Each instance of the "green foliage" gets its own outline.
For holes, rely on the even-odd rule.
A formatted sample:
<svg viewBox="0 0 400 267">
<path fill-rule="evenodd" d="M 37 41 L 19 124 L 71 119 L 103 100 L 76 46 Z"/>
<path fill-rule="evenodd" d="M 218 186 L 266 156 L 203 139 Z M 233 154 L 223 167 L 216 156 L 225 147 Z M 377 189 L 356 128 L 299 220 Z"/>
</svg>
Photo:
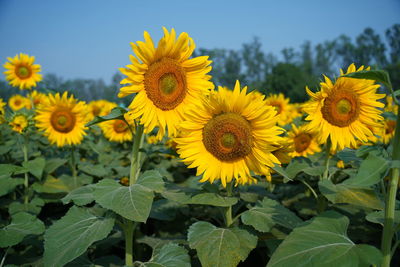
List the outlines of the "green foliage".
<svg viewBox="0 0 400 267">
<path fill-rule="evenodd" d="M 147 262 L 135 262 L 135 264 L 140 264 L 140 266 L 149 267 L 174 267 L 178 266 L 183 267 L 191 267 L 190 261 L 190 257 L 187 253 L 186 249 L 176 244 L 167 244 L 158 249 L 154 250 L 152 258 Z"/>
<path fill-rule="evenodd" d="M 93 194 L 93 193 L 95 189 L 95 185 L 90 184 L 82 187 L 77 188 L 72 191 L 62 199 L 63 203 L 66 204 L 70 203 L 71 201 L 75 204 L 79 206 L 83 206 L 92 202 L 95 200 Z"/>
<path fill-rule="evenodd" d="M 241 215 L 241 219 L 244 224 L 253 226 L 257 230 L 261 232 L 270 232 L 272 227 L 276 225 L 282 226 L 290 229 L 294 228 L 303 221 L 299 218 L 292 212 L 274 200 L 265 198 L 259 202 L 253 207 L 246 211 Z"/>
<path fill-rule="evenodd" d="M 374 80 L 381 83 L 385 84 L 386 86 L 390 88 L 392 87 L 391 84 L 390 80 L 389 75 L 386 71 L 382 70 L 363 70 L 361 71 L 355 72 L 344 75 L 342 76 L 344 77 L 348 77 L 360 79 L 367 79 Z"/>
<path fill-rule="evenodd" d="M 24 183 L 24 180 L 20 178 L 13 178 L 5 176 L 0 176 L 0 196 L 1 196 L 5 195 L 13 191 L 15 187 Z"/>
<path fill-rule="evenodd" d="M 109 114 L 105 116 L 97 116 L 90 122 L 85 125 L 88 127 L 105 121 L 119 119 L 124 120 L 124 115 L 127 111 L 127 110 L 121 107 L 116 107 L 111 110 L 110 114 Z"/>
<path fill-rule="evenodd" d="M 25 168 L 32 174 L 37 178 L 40 179 L 42 178 L 43 172 L 46 165 L 46 160 L 42 157 L 38 157 L 34 159 L 26 162 L 23 162 L 22 165 Z"/>
<path fill-rule="evenodd" d="M 45 227 L 42 221 L 41 221 L 34 216 L 30 214 L 24 212 L 20 212 L 13 215 L 11 223 L 0 230 L 0 247 L 4 247 L 13 246 L 19 243 L 23 240 L 25 236 L 32 235 L 39 235 L 45 231 Z"/>
<path fill-rule="evenodd" d="M 200 221 L 190 226 L 188 234 L 188 238 L 189 244 L 192 249 L 196 249 L 200 261 L 204 267 L 232 267 L 237 266 L 238 263 L 246 259 L 251 250 L 255 248 L 257 243 L 257 237 L 245 230 L 236 227 L 225 229 L 227 228 L 218 228 L 207 222 Z"/>
<path fill-rule="evenodd" d="M 114 218 L 108 214 L 102 215 L 104 214 L 89 209 L 74 207 L 72 207 L 65 216 L 56 222 L 46 230 L 45 237 L 44 265 L 47 267 L 54 266 L 62 266 L 83 254 L 91 244 L 108 236 L 114 225 Z"/>
<path fill-rule="evenodd" d="M 346 234 L 349 222 L 348 218 L 335 212 L 330 211 L 322 214 L 309 221 L 303 225 L 295 228 L 277 249 L 268 263 L 267 267 L 292 266 L 324 266 L 328 267 L 345 266 L 363 266 L 367 267 L 372 264 L 379 265 L 382 256 L 379 250 L 374 247 L 367 245 L 358 245 L 351 241 Z"/>
</svg>

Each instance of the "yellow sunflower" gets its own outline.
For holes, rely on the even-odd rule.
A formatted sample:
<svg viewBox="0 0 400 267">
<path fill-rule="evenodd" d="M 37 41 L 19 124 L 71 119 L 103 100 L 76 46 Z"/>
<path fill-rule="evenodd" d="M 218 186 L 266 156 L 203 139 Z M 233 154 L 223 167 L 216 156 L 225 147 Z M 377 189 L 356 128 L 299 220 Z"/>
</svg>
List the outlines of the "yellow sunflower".
<svg viewBox="0 0 400 267">
<path fill-rule="evenodd" d="M 237 81 L 233 91 L 219 87 L 218 92 L 212 92 L 209 97 L 203 97 L 202 102 L 193 104 L 185 115 L 185 121 L 181 124 L 182 136 L 175 139 L 178 154 L 190 168 L 197 168 L 197 175 L 204 174 L 200 182 L 221 180 L 223 186 L 235 179 L 235 185 L 256 182 L 249 172 L 270 177 L 270 168 L 281 162 L 271 153 L 279 147 L 282 139 L 279 135 L 284 131 L 276 125 L 278 118 L 273 107 L 267 105 L 263 99 L 255 96 L 251 93 L 247 94 L 247 86 L 242 89 Z"/>
<path fill-rule="evenodd" d="M 391 112 L 395 114 L 397 114 L 398 110 L 398 107 L 393 100 L 393 97 L 391 96 L 387 96 L 386 99 L 386 105 L 384 109 L 385 112 Z"/>
<path fill-rule="evenodd" d="M 4 120 L 5 113 L 5 109 L 6 103 L 2 101 L 4 100 L 1 97 L 0 99 L 0 123 L 4 123 L 5 119 Z"/>
<path fill-rule="evenodd" d="M 273 106 L 276 110 L 279 117 L 278 122 L 279 126 L 283 126 L 291 122 L 294 118 L 298 116 L 296 108 L 290 104 L 289 103 L 290 99 L 285 97 L 282 93 L 278 94 L 272 94 L 265 99 L 267 104 Z"/>
<path fill-rule="evenodd" d="M 325 81 L 321 83 L 321 91 L 313 93 L 306 86 L 306 91 L 310 95 L 311 100 L 308 105 L 304 106 L 304 109 L 308 115 L 305 119 L 310 121 L 309 128 L 318 133 L 318 138 L 320 143 L 325 143 L 330 137 L 333 151 L 340 150 L 346 147 L 352 147 L 356 146 L 356 138 L 366 143 L 369 137 L 374 134 L 368 127 L 379 127 L 378 121 L 384 119 L 379 115 L 383 112 L 379 108 L 383 108 L 384 104 L 377 101 L 386 95 L 375 93 L 380 86 L 372 80 L 359 79 L 344 77 L 340 77 L 333 83 L 329 78 L 325 76 Z M 363 66 L 357 69 L 353 63 L 348 68 L 346 74 L 363 70 Z M 342 76 L 344 73 L 340 70 Z"/>
<path fill-rule="evenodd" d="M 305 157 L 321 151 L 319 144 L 318 145 L 316 134 L 309 129 L 307 125 L 303 125 L 297 128 L 296 125 L 292 124 L 292 129 L 288 133 L 288 141 L 293 148 L 293 152 L 288 154 L 292 157 L 298 157 L 302 156 Z"/>
<path fill-rule="evenodd" d="M 87 129 L 84 124 L 87 122 L 86 109 L 87 111 L 85 102 L 76 100 L 72 95 L 68 98 L 68 93 L 64 92 L 62 96 L 58 92 L 54 95 L 49 95 L 47 100 L 43 104 L 39 105 L 36 111 L 37 113 L 35 117 L 37 127 L 42 131 L 44 131 L 44 135 L 47 137 L 51 144 L 55 144 L 59 147 L 67 145 L 75 145 L 81 143 L 81 142 L 86 134 L 85 129 Z"/>
<path fill-rule="evenodd" d="M 30 102 L 29 99 L 21 95 L 19 95 L 18 94 L 10 97 L 8 103 L 9 107 L 14 111 L 17 111 L 23 108 L 27 108 L 30 106 Z"/>
<path fill-rule="evenodd" d="M 28 126 L 28 120 L 26 116 L 21 114 L 17 115 L 15 115 L 9 124 L 12 128 L 12 130 L 18 132 L 18 133 L 22 133 L 24 129 Z"/>
<path fill-rule="evenodd" d="M 111 120 L 100 123 L 99 125 L 103 132 L 105 137 L 110 141 L 113 141 L 121 143 L 132 140 L 132 135 L 131 131 L 129 127 L 125 121 L 120 119 L 115 119 L 117 120 Z"/>
<path fill-rule="evenodd" d="M 29 100 L 27 106 L 28 109 L 32 109 L 32 103 L 34 107 L 36 107 L 45 101 L 47 97 L 46 95 L 35 90 L 34 90 L 28 94 L 27 99 Z"/>
<path fill-rule="evenodd" d="M 140 118 L 140 123 L 144 125 L 144 133 L 148 133 L 158 126 L 157 138 L 160 140 L 164 135 L 167 129 L 169 136 L 176 136 L 178 124 L 182 121 L 182 116 L 189 103 L 198 102 L 200 97 L 214 87 L 213 83 L 209 81 L 211 76 L 206 74 L 211 71 L 210 60 L 205 56 L 190 58 L 195 48 L 193 40 L 185 33 L 180 34 L 177 39 L 174 28 L 169 33 L 167 29 L 163 28 L 164 35 L 156 48 L 149 34 L 144 31 L 144 36 L 145 42 L 130 43 L 137 58 L 130 56 L 131 64 L 119 70 L 128 77 L 121 81 L 121 84 L 129 84 L 120 89 L 118 96 L 123 97 L 135 93 L 137 93 L 129 107 L 130 111 L 128 113 L 129 121 Z"/>
<path fill-rule="evenodd" d="M 291 161 L 292 157 L 290 155 L 294 150 L 287 137 L 283 137 L 282 141 L 276 150 L 275 150 L 271 153 L 283 164 L 287 164 Z"/>
<path fill-rule="evenodd" d="M 3 73 L 6 75 L 6 79 L 12 86 L 17 87 L 22 90 L 25 89 L 30 89 L 36 86 L 36 83 L 42 81 L 42 75 L 38 73 L 41 71 L 41 66 L 37 64 L 34 64 L 35 56 L 30 56 L 26 54 L 21 53 L 13 58 L 7 57 L 8 61 L 3 65 L 7 70 Z"/>
<path fill-rule="evenodd" d="M 381 128 L 381 132 L 380 137 L 381 135 L 381 140 L 384 144 L 388 144 L 394 136 L 395 132 L 396 125 L 396 121 L 395 120 L 387 119 L 384 122 L 384 126 L 385 127 Z"/>
<path fill-rule="evenodd" d="M 106 100 L 96 100 L 88 103 L 89 115 L 88 114 L 89 118 L 87 119 L 91 120 L 94 119 L 95 116 L 105 116 L 109 114 L 113 108 L 117 106 L 117 104 L 115 103 L 110 102 Z"/>
</svg>

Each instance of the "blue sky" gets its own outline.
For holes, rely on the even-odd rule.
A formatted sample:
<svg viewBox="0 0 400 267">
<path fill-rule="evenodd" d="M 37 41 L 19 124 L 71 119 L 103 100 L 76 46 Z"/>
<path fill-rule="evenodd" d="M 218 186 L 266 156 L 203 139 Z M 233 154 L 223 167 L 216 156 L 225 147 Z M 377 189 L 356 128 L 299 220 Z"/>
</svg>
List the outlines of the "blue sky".
<svg viewBox="0 0 400 267">
<path fill-rule="evenodd" d="M 264 51 L 279 54 L 284 47 L 298 48 L 305 40 L 309 40 L 314 44 L 336 38 L 342 33 L 354 38 L 367 27 L 371 27 L 377 32 L 383 35 L 386 29 L 396 23 L 400 23 L 400 0 L 345 0 L 326 1 L 308 0 L 220 1 L 215 0 L 195 1 L 166 1 L 78 0 L 0 0 L 0 61 L 2 66 L 7 57 L 22 52 L 36 56 L 36 62 L 42 65 L 43 73 L 53 73 L 65 78 L 103 78 L 107 83 L 118 68 L 129 64 L 130 42 L 143 39 L 143 31 L 147 30 L 157 43 L 162 33 L 161 26 L 174 27 L 178 33 L 185 31 L 193 38 L 198 47 L 240 49 L 243 43 L 251 41 L 254 36 L 258 36 L 262 42 Z"/>
</svg>

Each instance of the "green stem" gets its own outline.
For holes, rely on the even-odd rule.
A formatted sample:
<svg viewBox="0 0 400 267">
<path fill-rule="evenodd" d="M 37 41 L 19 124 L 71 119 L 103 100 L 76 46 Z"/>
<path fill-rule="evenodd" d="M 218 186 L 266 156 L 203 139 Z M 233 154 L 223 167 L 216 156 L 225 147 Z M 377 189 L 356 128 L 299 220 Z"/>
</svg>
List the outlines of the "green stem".
<svg viewBox="0 0 400 267">
<path fill-rule="evenodd" d="M 395 206 L 397 190 L 399 180 L 400 170 L 399 168 L 393 168 L 391 173 L 391 177 L 389 183 L 388 193 L 386 197 L 385 214 L 384 225 L 382 237 L 382 242 L 381 247 L 383 255 L 382 267 L 390 267 L 391 255 L 391 248 L 394 231 L 393 232 L 394 222 Z M 400 110 L 397 115 L 395 135 L 394 134 L 393 149 L 392 160 L 400 160 Z"/>
<path fill-rule="evenodd" d="M 226 227 L 230 227 L 233 221 L 232 216 L 232 206 L 230 206 L 226 208 L 224 215 L 226 226 Z M 232 192 L 233 184 L 231 181 L 230 183 L 228 183 L 226 188 L 228 197 L 232 196 Z"/>
<path fill-rule="evenodd" d="M 323 180 L 324 180 L 328 179 L 329 169 L 330 154 L 331 144 L 330 138 L 328 138 L 326 145 L 326 153 L 325 166 L 325 170 L 323 174 Z"/>
<path fill-rule="evenodd" d="M 133 266 L 133 236 L 135 227 L 135 223 L 133 221 L 127 220 L 126 220 L 123 228 L 125 236 L 125 265 L 128 266 Z"/>
<path fill-rule="evenodd" d="M 75 155 L 75 146 L 72 146 L 71 149 L 71 169 L 74 182 L 74 186 L 76 189 L 78 185 L 77 176 L 76 162 Z"/>
<path fill-rule="evenodd" d="M 28 172 L 25 172 L 24 177 L 24 183 L 25 191 L 24 202 L 25 204 L 29 203 L 29 176 Z M 26 134 L 25 133 L 24 138 L 23 151 L 24 161 L 25 163 L 28 162 L 28 138 Z"/>
<path fill-rule="evenodd" d="M 131 159 L 130 180 L 130 185 L 135 184 L 138 176 L 140 172 L 141 156 L 139 152 L 140 149 L 142 145 L 143 139 L 143 133 L 144 129 L 143 125 L 137 125 L 136 130 L 136 132 L 134 136 L 134 141 L 132 151 Z"/>
</svg>

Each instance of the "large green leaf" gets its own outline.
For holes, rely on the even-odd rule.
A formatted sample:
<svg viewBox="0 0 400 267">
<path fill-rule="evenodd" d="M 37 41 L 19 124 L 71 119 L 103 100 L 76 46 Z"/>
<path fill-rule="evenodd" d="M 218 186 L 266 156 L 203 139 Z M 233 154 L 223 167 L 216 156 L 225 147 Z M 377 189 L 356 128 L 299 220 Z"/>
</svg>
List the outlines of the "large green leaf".
<svg viewBox="0 0 400 267">
<path fill-rule="evenodd" d="M 100 204 L 103 207 L 109 209 L 126 218 L 138 222 L 146 222 L 150 212 L 154 196 L 154 194 L 152 190 L 140 184 L 134 184 L 128 187 L 122 185 L 116 181 L 109 179 L 104 179 L 95 185 L 95 189 L 93 193 L 96 202 Z"/>
<path fill-rule="evenodd" d="M 359 71 L 350 73 L 342 76 L 343 77 L 348 77 L 352 78 L 365 79 L 374 80 L 378 82 L 382 83 L 391 88 L 391 84 L 388 72 L 383 70 L 362 70 L 364 71 Z"/>
<path fill-rule="evenodd" d="M 88 204 L 94 201 L 94 197 L 93 194 L 95 185 L 90 184 L 82 187 L 77 188 L 72 191 L 62 199 L 63 203 L 66 204 L 70 203 L 72 200 L 76 205 L 81 206 Z"/>
<path fill-rule="evenodd" d="M 385 159 L 381 157 L 377 156 L 373 154 L 369 154 L 367 158 L 363 161 L 360 167 L 356 176 L 346 180 L 341 184 L 346 185 L 351 185 L 356 186 L 362 188 L 368 188 L 373 185 L 379 182 L 389 166 L 389 162 Z"/>
<path fill-rule="evenodd" d="M 245 260 L 252 249 L 256 248 L 257 242 L 257 237 L 245 230 L 236 227 L 232 228 L 218 228 L 211 224 L 210 223 L 201 221 L 190 226 L 188 234 L 188 238 L 189 244 L 192 249 L 196 249 L 198 256 L 203 267 L 235 267 L 241 261 Z"/>
<path fill-rule="evenodd" d="M 109 114 L 105 116 L 97 116 L 90 122 L 85 125 L 88 127 L 94 125 L 98 123 L 110 120 L 120 119 L 123 120 L 124 118 L 123 114 L 127 112 L 127 110 L 121 107 L 116 107 L 111 110 L 110 114 Z"/>
<path fill-rule="evenodd" d="M 70 189 L 65 183 L 62 179 L 56 178 L 50 175 L 48 175 L 44 181 L 45 182 L 37 182 L 32 185 L 32 187 L 36 192 L 41 193 L 63 193 L 68 192 L 71 190 Z"/>
<path fill-rule="evenodd" d="M 253 226 L 257 230 L 261 232 L 269 232 L 273 226 L 278 225 L 291 229 L 295 228 L 299 223 L 303 221 L 299 218 L 292 212 L 274 200 L 265 198 L 259 202 L 253 207 L 241 215 L 241 219 L 244 224 Z"/>
<path fill-rule="evenodd" d="M 6 195 L 7 194 L 13 191 L 15 187 L 24 183 L 24 179 L 20 178 L 16 178 L 6 177 L 2 176 L 4 177 L 0 177 L 0 196 Z"/>
<path fill-rule="evenodd" d="M 148 188 L 156 192 L 161 193 L 164 189 L 164 180 L 163 182 L 162 176 L 158 171 L 154 170 L 149 170 L 140 175 L 136 183 Z"/>
<path fill-rule="evenodd" d="M 99 214 L 93 214 L 87 209 L 73 206 L 67 213 L 67 214 L 48 228 L 45 234 L 45 241 L 44 245 L 45 249 L 44 254 L 44 265 L 50 267 L 62 266 L 83 254 L 91 244 L 108 236 L 114 225 L 114 218 L 107 215 L 105 216 L 99 216 Z"/>
<path fill-rule="evenodd" d="M 368 267 L 372 264 L 379 265 L 382 256 L 379 250 L 373 246 L 365 245 L 358 245 L 353 243 L 346 234 L 349 222 L 348 218 L 336 212 L 328 211 L 312 219 L 302 226 L 295 228 L 276 250 L 268 263 L 267 267 L 285 267 L 290 266 L 303 267 L 313 266 L 336 267 L 351 267 L 355 266 L 362 267 Z"/>
<path fill-rule="evenodd" d="M 67 161 L 66 159 L 56 158 L 53 158 L 46 160 L 46 164 L 44 170 L 45 172 L 49 174 L 53 173 L 56 169 L 65 164 Z"/>
<path fill-rule="evenodd" d="M 78 169 L 86 173 L 87 174 L 94 176 L 100 177 L 104 178 L 103 177 L 107 176 L 108 172 L 104 167 L 104 166 L 99 164 L 95 165 L 87 163 L 83 163 L 78 165 Z"/>
<path fill-rule="evenodd" d="M 35 198 L 29 203 L 13 202 L 9 205 L 8 210 L 11 215 L 16 214 L 20 212 L 25 212 L 37 215 L 38 214 L 39 214 L 43 205 L 45 204 L 43 200 L 39 198 Z"/>
<path fill-rule="evenodd" d="M 0 176 L 7 175 L 5 176 L 10 176 L 14 174 L 19 174 L 27 172 L 27 169 L 23 167 L 10 164 L 0 164 Z"/>
<path fill-rule="evenodd" d="M 344 184 L 334 184 L 329 180 L 324 180 L 319 182 L 319 188 L 322 194 L 329 200 L 334 203 L 345 203 L 354 205 L 373 209 L 382 210 L 383 208 L 383 204 L 381 200 L 377 196 L 373 189 L 361 188 L 356 186 Z"/>
<path fill-rule="evenodd" d="M 366 217 L 366 219 L 370 222 L 371 222 L 383 225 L 384 223 L 384 211 L 376 211 L 369 213 Z M 394 223 L 396 224 L 400 224 L 400 210 L 396 210 L 394 215 Z"/>
<path fill-rule="evenodd" d="M 22 163 L 23 167 L 27 169 L 30 173 L 34 175 L 36 178 L 41 179 L 46 163 L 46 162 L 45 158 L 41 157 L 39 157 L 32 160 L 25 162 Z"/>
<path fill-rule="evenodd" d="M 144 263 L 140 262 L 136 262 L 136 263 L 146 267 L 177 267 L 175 266 L 184 267 L 189 267 L 191 266 L 190 262 L 190 258 L 185 248 L 182 247 L 176 244 L 170 244 L 164 245 L 161 249 L 155 250 L 152 257 L 149 261 Z"/>
<path fill-rule="evenodd" d="M 25 236 L 30 235 L 38 235 L 44 232 L 45 228 L 43 222 L 36 218 L 37 217 L 24 212 L 20 212 L 13 215 L 11 223 L 0 230 L 0 247 L 4 247 L 13 246 L 21 242 Z"/>
</svg>

